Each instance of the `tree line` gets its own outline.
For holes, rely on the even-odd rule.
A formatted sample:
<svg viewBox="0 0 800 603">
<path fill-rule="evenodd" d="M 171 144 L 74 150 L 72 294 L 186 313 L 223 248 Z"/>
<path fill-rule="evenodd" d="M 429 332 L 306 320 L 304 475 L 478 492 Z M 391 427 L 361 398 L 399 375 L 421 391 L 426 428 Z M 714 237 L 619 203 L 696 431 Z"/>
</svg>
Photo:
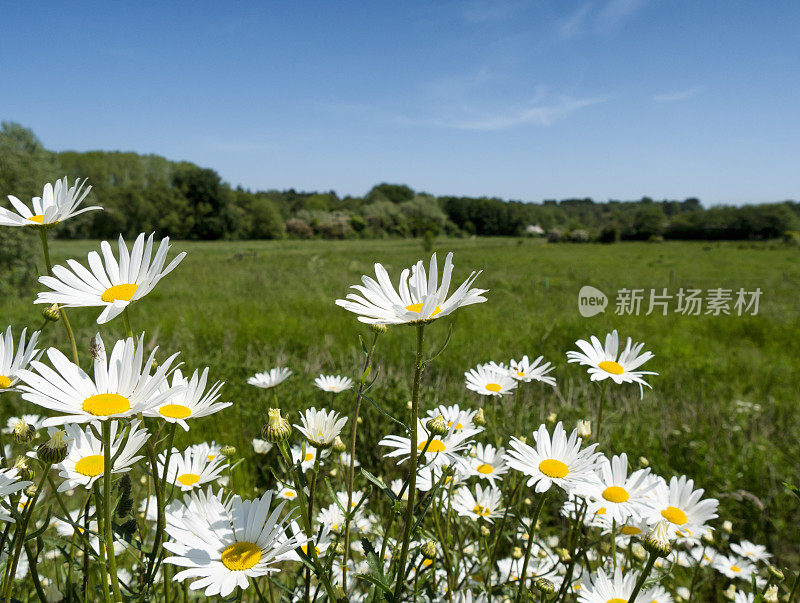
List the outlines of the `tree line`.
<svg viewBox="0 0 800 603">
<path fill-rule="evenodd" d="M 93 189 L 86 203 L 102 205 L 106 211 L 88 213 L 69 221 L 56 231 L 63 238 L 104 238 L 150 231 L 180 239 L 234 239 L 321 238 L 326 239 L 452 236 L 544 236 L 553 241 L 603 241 L 665 239 L 721 240 L 796 238 L 800 222 L 800 203 L 790 201 L 752 205 L 703 207 L 698 199 L 595 202 L 589 198 L 534 203 L 485 197 L 433 196 L 399 184 L 377 184 L 364 197 L 338 196 L 336 192 L 258 191 L 228 186 L 214 170 L 157 156 L 122 152 L 53 152 L 46 150 L 30 129 L 5 121 L 0 128 L 0 196 L 12 194 L 24 199 L 40 194 L 43 182 L 67 175 L 70 180 L 87 177 Z"/>
</svg>

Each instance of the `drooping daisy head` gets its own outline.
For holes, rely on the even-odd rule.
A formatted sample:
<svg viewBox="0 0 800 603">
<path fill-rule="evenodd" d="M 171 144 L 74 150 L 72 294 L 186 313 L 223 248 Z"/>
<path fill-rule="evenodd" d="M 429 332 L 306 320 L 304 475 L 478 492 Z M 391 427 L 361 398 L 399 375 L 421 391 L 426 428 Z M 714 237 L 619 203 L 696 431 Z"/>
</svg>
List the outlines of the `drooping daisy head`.
<svg viewBox="0 0 800 603">
<path fill-rule="evenodd" d="M 320 389 L 327 392 L 338 393 L 351 389 L 353 385 L 353 381 L 349 377 L 336 375 L 320 375 L 315 380 L 315 385 Z"/>
<path fill-rule="evenodd" d="M 150 235 L 145 242 L 145 234 L 141 233 L 137 238 L 130 253 L 121 234 L 118 241 L 119 259 L 115 258 L 110 245 L 106 240 L 101 243 L 102 258 L 95 250 L 88 254 L 89 270 L 75 260 L 66 260 L 69 268 L 59 265 L 52 267 L 53 276 L 40 276 L 39 282 L 52 290 L 39 293 L 35 303 L 50 304 L 56 303 L 68 307 L 104 307 L 97 319 L 97 324 L 104 324 L 117 316 L 131 304 L 141 299 L 151 292 L 160 280 L 174 269 L 185 256 L 186 252 L 181 252 L 165 268 L 164 265 L 170 248 L 169 237 L 162 239 L 153 258 L 154 233 Z"/>
<path fill-rule="evenodd" d="M 334 439 L 340 434 L 342 429 L 347 421 L 347 417 L 340 417 L 339 413 L 335 411 L 327 411 L 324 409 L 317 410 L 313 407 L 300 414 L 301 425 L 294 425 L 306 438 L 313 447 L 324 449 L 332 446 Z"/>
<path fill-rule="evenodd" d="M 456 490 L 453 500 L 453 509 L 461 516 L 468 517 L 476 521 L 483 520 L 493 523 L 494 519 L 503 516 L 502 494 L 500 490 L 492 485 L 483 488 L 480 484 L 476 484 L 474 492 L 465 485 Z"/>
<path fill-rule="evenodd" d="M 19 476 L 19 471 L 14 467 L 9 469 L 0 469 L 0 500 L 8 501 L 10 496 L 17 493 L 31 485 L 33 482 L 25 480 L 21 480 Z M 12 516 L 8 515 L 3 507 L 0 505 L 0 521 L 4 521 L 8 522 L 13 521 Z"/>
<path fill-rule="evenodd" d="M 75 424 L 67 424 L 63 426 L 66 433 L 65 439 L 68 443 L 67 456 L 64 461 L 55 467 L 64 480 L 58 488 L 60 492 L 79 487 L 90 489 L 95 482 L 104 475 L 105 463 L 103 442 L 95 437 L 90 427 L 83 428 Z M 133 465 L 144 456 L 136 454 L 145 444 L 149 436 L 148 430 L 139 428 L 141 424 L 138 419 L 133 419 L 125 429 L 119 421 L 112 421 L 110 425 L 112 470 L 114 474 L 128 472 Z M 48 431 L 52 436 L 58 429 L 52 427 Z"/>
<path fill-rule="evenodd" d="M 14 388 L 19 379 L 17 374 L 21 370 L 26 369 L 32 360 L 39 358 L 42 352 L 36 348 L 40 331 L 34 331 L 26 344 L 25 338 L 27 329 L 23 328 L 15 354 L 15 349 L 11 326 L 7 327 L 4 335 L 0 335 L 0 393 Z"/>
<path fill-rule="evenodd" d="M 525 382 L 538 381 L 554 386 L 556 385 L 555 377 L 547 375 L 554 369 L 550 362 L 543 362 L 543 356 L 540 356 L 531 362 L 526 354 L 518 361 L 513 359 L 510 361 L 509 374 L 516 380 Z"/>
<path fill-rule="evenodd" d="M 13 433 L 15 429 L 22 429 L 24 425 L 32 427 L 38 431 L 42 426 L 43 417 L 35 414 L 24 414 L 17 417 L 10 417 L 7 421 L 7 426 L 2 431 L 3 434 L 9 434 Z"/>
<path fill-rule="evenodd" d="M 716 555 L 711 565 L 719 572 L 730 579 L 740 579 L 749 582 L 756 572 L 756 566 L 748 560 L 740 557 L 730 556 L 720 554 Z"/>
<path fill-rule="evenodd" d="M 0 208 L 0 225 L 9 226 L 51 227 L 72 217 L 88 211 L 103 209 L 97 205 L 77 210 L 78 206 L 91 191 L 91 186 L 84 188 L 86 180 L 77 179 L 71 188 L 66 176 L 53 184 L 46 183 L 41 197 L 33 197 L 32 202 L 33 211 L 15 196 L 9 195 L 8 198 L 17 213 L 4 208 Z"/>
<path fill-rule="evenodd" d="M 650 519 L 652 524 L 663 519 L 667 521 L 669 537 L 684 539 L 691 543 L 696 543 L 708 529 L 708 523 L 717 517 L 718 500 L 710 498 L 703 500 L 704 489 L 694 489 L 694 481 L 684 476 L 677 477 L 673 476 L 668 483 L 661 478 L 649 495 L 651 508 Z"/>
<path fill-rule="evenodd" d="M 343 299 L 338 299 L 335 303 L 345 309 L 358 315 L 358 321 L 373 324 L 412 324 L 430 321 L 447 315 L 460 307 L 486 301 L 483 289 L 469 288 L 480 273 L 473 271 L 470 275 L 453 294 L 448 297 L 453 267 L 452 252 L 447 255 L 440 285 L 438 281 L 438 269 L 436 253 L 432 254 L 428 274 L 421 260 L 409 269 L 405 269 L 401 272 L 398 291 L 395 289 L 385 268 L 379 263 L 375 264 L 376 279 L 362 275 L 362 285 L 350 286 L 361 294 L 350 293 Z"/>
<path fill-rule="evenodd" d="M 178 367 L 173 373 L 172 384 L 170 388 L 166 382 L 161 387 L 170 391 L 171 395 L 158 404 L 149 408 L 143 415 L 161 418 L 170 423 L 178 423 L 184 430 L 189 431 L 187 420 L 211 415 L 232 405 L 232 402 L 217 402 L 223 382 L 216 381 L 206 392 L 209 368 L 205 368 L 201 374 L 196 369 L 190 378 L 185 378 Z"/>
<path fill-rule="evenodd" d="M 641 389 L 639 394 L 643 396 L 643 385 L 651 387 L 642 377 L 646 375 L 657 375 L 658 373 L 647 371 L 641 371 L 635 370 L 654 356 L 650 351 L 641 353 L 645 343 L 633 343 L 630 336 L 627 340 L 625 348 L 619 353 L 619 337 L 616 329 L 606 336 L 604 346 L 597 337 L 592 336 L 589 342 L 582 340 L 575 341 L 581 351 L 567 351 L 568 362 L 588 366 L 588 372 L 592 381 L 600 381 L 611 378 L 616 384 L 629 383 L 637 383 Z"/>
<path fill-rule="evenodd" d="M 268 389 L 277 386 L 289 377 L 293 373 L 290 369 L 283 367 L 277 367 L 261 373 L 257 373 L 253 376 L 247 379 L 247 383 L 254 386 L 264 389 Z"/>
<path fill-rule="evenodd" d="M 746 540 L 739 543 L 731 543 L 730 548 L 733 553 L 739 556 L 747 559 L 753 562 L 768 562 L 772 555 L 767 550 L 765 546 L 756 544 Z"/>
<path fill-rule="evenodd" d="M 596 481 L 595 470 L 600 454 L 595 451 L 596 443 L 581 450 L 582 440 L 575 429 L 568 437 L 560 421 L 555 427 L 551 437 L 545 425 L 541 425 L 538 431 L 533 433 L 533 447 L 513 437 L 510 442 L 510 450 L 505 456 L 508 465 L 529 477 L 526 485 L 535 487 L 537 493 L 546 492 L 554 484 L 570 493 L 577 487 Z"/>
<path fill-rule="evenodd" d="M 282 501 L 272 509 L 273 491 L 269 490 L 260 498 L 253 500 L 243 500 L 237 495 L 227 501 L 209 492 L 203 498 L 194 493 L 188 496 L 188 501 L 178 507 L 171 507 L 167 514 L 166 531 L 171 538 L 163 547 L 174 554 L 163 561 L 184 568 L 173 577 L 179 583 L 190 578 L 189 589 L 204 589 L 207 597 L 218 595 L 227 597 L 237 588 L 248 589 L 250 579 L 279 571 L 277 564 L 286 553 L 306 543 L 308 539 L 300 534 L 286 537 L 286 524 L 291 518 L 281 516 L 286 501 Z"/>
<path fill-rule="evenodd" d="M 176 392 L 164 386 L 171 365 L 178 353 L 172 355 L 159 365 L 154 374 L 150 374 L 157 348 L 155 347 L 145 361 L 143 335 L 137 342 L 132 338 L 116 341 L 109 358 L 99 334 L 94 339 L 95 352 L 93 379 L 56 348 L 49 348 L 46 354 L 54 368 L 36 360 L 31 362 L 31 370 L 22 370 L 17 374 L 24 385 L 19 386 L 23 399 L 35 404 L 63 414 L 45 419 L 41 424 L 46 427 L 74 422 L 78 423 L 127 417 L 143 412 L 161 403 Z"/>
<path fill-rule="evenodd" d="M 479 365 L 475 368 L 464 373 L 466 380 L 466 388 L 481 395 L 490 396 L 501 396 L 511 393 L 517 386 L 517 382 L 511 377 L 506 369 L 499 365 L 494 365 L 490 364 Z"/>
<path fill-rule="evenodd" d="M 580 589 L 578 597 L 578 603 L 627 603 L 634 590 L 638 577 L 637 573 L 629 572 L 624 575 L 619 567 L 611 574 L 606 574 L 602 568 L 592 577 L 591 582 Z"/>
</svg>

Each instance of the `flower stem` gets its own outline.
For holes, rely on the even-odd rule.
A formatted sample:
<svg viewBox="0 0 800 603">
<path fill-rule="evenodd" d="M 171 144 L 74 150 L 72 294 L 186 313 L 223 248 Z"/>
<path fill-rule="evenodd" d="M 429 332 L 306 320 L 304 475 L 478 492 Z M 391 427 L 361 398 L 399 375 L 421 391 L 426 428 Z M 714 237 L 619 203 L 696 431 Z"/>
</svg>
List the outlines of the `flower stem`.
<svg viewBox="0 0 800 603">
<path fill-rule="evenodd" d="M 513 435 L 518 437 L 518 414 L 520 399 L 521 383 L 518 384 L 515 390 L 514 413 L 513 425 L 514 427 Z"/>
<path fill-rule="evenodd" d="M 524 559 L 515 601 L 519 603 L 521 599 L 527 577 L 527 568 L 529 563 L 538 517 L 547 496 L 547 492 L 543 492 L 537 499 L 530 525 L 528 529 L 528 541 L 524 557 Z"/>
<path fill-rule="evenodd" d="M 107 566 L 115 601 L 122 601 L 117 572 L 116 561 L 113 543 L 113 533 L 111 499 L 111 477 L 112 473 L 111 450 L 111 429 L 110 420 L 102 421 L 102 429 L 104 456 L 104 465 L 103 486 L 104 500 L 103 504 L 105 552 L 107 559 Z"/>
<path fill-rule="evenodd" d="M 133 333 L 127 307 L 122 311 L 122 316 L 124 325 L 126 332 L 127 337 L 134 338 Z"/>
<path fill-rule="evenodd" d="M 76 365 L 79 365 L 77 346 L 73 330 L 65 312 L 63 308 L 59 306 L 59 315 L 67 333 L 71 346 L 73 361 Z M 48 274 L 52 276 L 52 266 L 50 258 L 48 241 L 46 228 L 42 227 L 39 230 L 42 243 L 43 251 Z"/>
<path fill-rule="evenodd" d="M 627 603 L 635 603 L 637 597 L 643 586 L 643 585 L 651 571 L 657 558 L 657 555 L 650 553 L 646 566 L 640 575 L 635 587 Z"/>
<path fill-rule="evenodd" d="M 423 357 L 424 331 L 424 324 L 417 324 L 416 328 L 417 334 L 415 370 L 412 394 L 411 423 L 411 435 L 410 444 L 411 450 L 408 482 L 409 486 L 408 500 L 406 509 L 401 552 L 397 569 L 394 597 L 394 601 L 400 601 L 403 588 L 406 564 L 408 554 L 410 535 L 413 522 L 413 514 L 416 495 L 417 456 L 412 449 L 417 445 L 418 431 L 418 424 L 419 396 L 422 372 L 424 368 Z"/>
<path fill-rule="evenodd" d="M 601 393 L 599 402 L 598 406 L 596 422 L 596 441 L 600 442 L 601 429 L 602 421 L 603 410 L 606 393 L 607 381 L 603 381 L 601 388 Z"/>
</svg>

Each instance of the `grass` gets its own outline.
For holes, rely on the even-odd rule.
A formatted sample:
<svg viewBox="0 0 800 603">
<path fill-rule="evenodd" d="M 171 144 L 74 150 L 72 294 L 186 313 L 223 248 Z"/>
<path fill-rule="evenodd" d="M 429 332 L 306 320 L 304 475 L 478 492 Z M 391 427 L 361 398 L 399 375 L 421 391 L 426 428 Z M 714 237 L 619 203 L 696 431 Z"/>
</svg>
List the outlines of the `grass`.
<svg viewBox="0 0 800 603">
<path fill-rule="evenodd" d="M 478 363 L 541 354 L 556 365 L 559 393 L 543 386 L 528 387 L 523 397 L 525 431 L 531 432 L 545 415 L 555 411 L 570 429 L 578 418 L 593 418 L 598 394 L 582 368 L 566 364 L 565 354 L 577 340 L 617 328 L 621 336 L 644 342 L 656 356 L 643 368 L 658 372 L 640 402 L 638 387 L 610 387 L 603 428 L 604 451 L 609 454 L 625 451 L 634 460 L 643 455 L 660 475 L 688 474 L 721 502 L 721 519 L 732 519 L 738 536 L 767 544 L 771 550 L 789 555 L 800 540 L 794 524 L 798 507 L 781 482 L 800 483 L 797 385 L 800 351 L 800 267 L 797 248 L 763 243 L 629 243 L 613 245 L 551 245 L 531 240 L 499 239 L 439 240 L 440 264 L 446 251 L 454 250 L 457 284 L 473 269 L 484 270 L 476 285 L 489 289 L 487 303 L 462 309 L 426 329 L 426 342 L 431 353 L 444 342 L 450 322 L 454 329 L 449 347 L 423 375 L 423 408 L 440 403 L 481 404 L 464 386 L 462 373 Z M 289 366 L 296 374 L 274 392 L 284 411 L 331 404 L 331 398 L 313 387 L 313 378 L 321 372 L 356 375 L 361 362 L 358 336 L 369 333 L 351 314 L 332 304 L 363 274 L 372 274 L 375 260 L 383 263 L 395 280 L 402 268 L 427 255 L 417 241 L 393 241 L 175 243 L 175 249 L 189 252 L 185 260 L 146 300 L 130 308 L 135 332 L 144 330 L 164 354 L 178 349 L 187 368 L 210 366 L 214 377 L 226 381 L 223 398 L 236 404 L 221 414 L 198 421 L 178 443 L 196 442 L 206 438 L 233 444 L 250 456 L 250 439 L 259 435 L 263 412 L 273 395 L 245 384 L 248 375 L 279 365 Z M 673 295 L 682 288 L 763 290 L 758 316 L 615 316 L 613 299 L 620 288 L 666 289 Z M 396 327 L 380 339 L 376 353 L 377 380 L 372 398 L 382 407 L 402 417 L 410 395 L 414 332 L 408 327 Z M 398 468 L 381 462 L 376 440 L 397 428 L 372 408 L 366 408 L 358 458 L 374 472 L 394 477 Z M 17 328 L 40 325 L 40 307 L 31 304 L 36 288 L 23 293 L 0 295 L 0 317 Z M 588 283 L 609 294 L 609 308 L 597 317 L 583 318 L 577 310 L 577 291 Z M 84 357 L 99 309 L 71 310 Z M 57 241 L 51 246 L 56 263 L 69 256 L 82 260 L 97 242 Z M 4 396 L 3 415 L 33 409 L 13 394 Z M 58 325 L 45 334 L 45 343 L 67 349 L 64 332 Z M 337 396 L 332 405 L 350 414 L 353 393 Z M 102 329 L 108 340 L 125 334 L 118 319 Z M 508 421 L 500 421 L 500 433 L 508 435 Z M 503 399 L 500 410 L 508 414 L 508 400 Z"/>
</svg>

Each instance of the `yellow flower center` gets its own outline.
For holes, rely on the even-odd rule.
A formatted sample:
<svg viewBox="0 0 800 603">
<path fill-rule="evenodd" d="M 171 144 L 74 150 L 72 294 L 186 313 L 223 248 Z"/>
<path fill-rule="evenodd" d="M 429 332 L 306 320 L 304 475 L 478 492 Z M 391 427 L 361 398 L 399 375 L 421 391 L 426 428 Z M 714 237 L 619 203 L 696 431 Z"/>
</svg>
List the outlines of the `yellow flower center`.
<svg viewBox="0 0 800 603">
<path fill-rule="evenodd" d="M 126 412 L 131 408 L 128 398 L 116 393 L 106 393 L 102 394 L 97 394 L 85 399 L 82 405 L 82 410 L 90 414 L 97 416 L 109 416 Z"/>
<path fill-rule="evenodd" d="M 570 472 L 566 464 L 556 459 L 544 459 L 539 465 L 539 470 L 548 477 L 553 478 L 563 478 Z"/>
<path fill-rule="evenodd" d="M 499 384 L 495 383 L 489 383 L 485 385 L 485 389 L 492 392 L 499 392 L 502 388 L 503 387 Z"/>
<path fill-rule="evenodd" d="M 610 486 L 603 491 L 602 496 L 606 500 L 615 503 L 623 503 L 629 501 L 629 495 L 625 489 L 621 487 L 617 486 Z"/>
<path fill-rule="evenodd" d="M 300 547 L 304 554 L 308 555 L 308 545 L 303 545 Z M 314 548 L 316 552 L 317 556 L 318 555 L 320 554 L 320 550 L 319 548 L 315 546 Z"/>
<path fill-rule="evenodd" d="M 667 508 L 661 511 L 661 515 L 668 521 L 676 525 L 682 525 L 687 523 L 687 517 L 684 511 L 676 507 L 668 506 Z"/>
<path fill-rule="evenodd" d="M 207 456 L 207 460 L 209 461 L 213 461 L 216 456 L 216 454 L 208 454 Z"/>
<path fill-rule="evenodd" d="M 525 373 L 521 371 L 516 371 L 516 375 L 520 377 L 524 377 L 525 375 Z"/>
<path fill-rule="evenodd" d="M 221 561 L 226 568 L 232 571 L 242 571 L 250 569 L 260 561 L 262 554 L 261 548 L 251 542 L 237 542 L 224 549 L 221 556 Z"/>
<path fill-rule="evenodd" d="M 179 419 L 183 419 L 191 415 L 191 409 L 185 405 L 175 404 L 167 404 L 158 409 L 159 414 L 167 418 Z"/>
<path fill-rule="evenodd" d="M 418 314 L 420 313 L 424 303 L 416 303 L 405 306 L 406 311 L 414 312 Z M 432 313 L 429 318 L 431 318 L 435 316 L 441 312 L 441 308 L 437 305 Z"/>
<path fill-rule="evenodd" d="M 27 219 L 30 221 L 39 224 L 43 224 L 44 216 L 43 214 L 38 214 L 40 215 L 34 215 Z"/>
<path fill-rule="evenodd" d="M 309 462 L 313 460 L 315 458 L 314 457 L 313 453 L 309 452 L 307 452 L 304 457 L 304 462 Z"/>
<path fill-rule="evenodd" d="M 200 479 L 200 475 L 191 473 L 187 473 L 181 475 L 177 477 L 177 481 L 184 486 L 191 486 L 197 483 Z"/>
<path fill-rule="evenodd" d="M 101 296 L 102 301 L 110 303 L 120 300 L 123 301 L 130 301 L 139 286 L 136 284 L 118 284 L 120 285 L 115 285 L 105 290 Z"/>
<path fill-rule="evenodd" d="M 606 372 L 617 375 L 624 373 L 624 368 L 618 363 L 614 361 L 609 361 L 601 361 L 597 366 Z"/>
<path fill-rule="evenodd" d="M 459 422 L 459 423 L 456 424 L 455 429 L 458 430 L 462 429 L 463 428 L 463 424 Z M 454 422 L 450 421 L 447 424 L 448 428 L 451 427 L 452 427 L 453 423 Z"/>
<path fill-rule="evenodd" d="M 598 515 L 602 515 L 606 514 L 607 510 L 605 507 L 599 508 L 596 514 Z"/>
<path fill-rule="evenodd" d="M 741 572 L 741 568 L 739 566 L 733 565 L 730 568 L 730 570 L 737 573 Z"/>
<path fill-rule="evenodd" d="M 11 385 L 11 380 L 8 376 L 0 375 L 0 389 L 5 389 L 10 387 Z"/>
<path fill-rule="evenodd" d="M 289 490 L 284 493 L 284 495 L 285 497 L 290 498 L 294 498 L 296 495 L 295 491 Z"/>
<path fill-rule="evenodd" d="M 627 601 L 626 599 L 618 598 L 612 598 L 607 601 L 607 603 L 627 603 Z"/>
<path fill-rule="evenodd" d="M 494 472 L 494 469 L 492 465 L 488 464 L 481 464 L 476 468 L 479 473 L 484 474 L 490 474 Z"/>
<path fill-rule="evenodd" d="M 75 470 L 82 475 L 89 477 L 96 477 L 104 472 L 104 455 L 90 455 L 81 459 L 76 463 Z"/>
<path fill-rule="evenodd" d="M 640 534 L 641 532 L 642 531 L 638 528 L 633 526 L 623 526 L 620 531 L 623 535 L 627 535 L 631 536 Z"/>
<path fill-rule="evenodd" d="M 428 446 L 427 452 L 437 453 L 446 451 L 446 445 L 441 441 L 437 439 L 433 439 Z M 418 445 L 418 450 L 423 450 L 427 442 L 420 442 Z"/>
<path fill-rule="evenodd" d="M 484 506 L 480 505 L 475 505 L 473 509 L 473 513 L 474 513 L 481 516 L 487 516 L 491 514 L 491 510 L 488 508 Z"/>
<path fill-rule="evenodd" d="M 433 560 L 431 559 L 424 559 L 422 563 L 423 567 L 429 567 L 431 564 L 432 566 Z"/>
</svg>

